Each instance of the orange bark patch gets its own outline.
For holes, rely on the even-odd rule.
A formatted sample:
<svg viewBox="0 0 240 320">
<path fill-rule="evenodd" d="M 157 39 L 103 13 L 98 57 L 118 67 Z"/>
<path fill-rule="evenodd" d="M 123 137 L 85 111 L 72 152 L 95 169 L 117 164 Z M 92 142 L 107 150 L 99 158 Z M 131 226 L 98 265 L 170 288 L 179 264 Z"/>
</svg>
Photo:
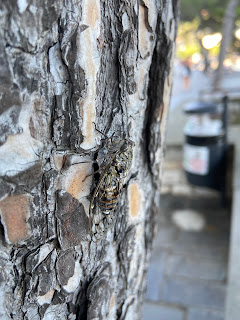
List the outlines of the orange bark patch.
<svg viewBox="0 0 240 320">
<path fill-rule="evenodd" d="M 64 159 L 65 161 L 64 155 L 58 155 L 54 154 L 53 156 L 53 160 L 55 168 L 59 171 L 61 170 L 64 164 Z"/>
<path fill-rule="evenodd" d="M 91 28 L 95 28 L 97 24 L 100 19 L 99 13 L 100 14 L 99 10 L 99 6 L 96 0 L 88 0 L 86 3 L 86 18 L 88 25 L 90 25 Z"/>
<path fill-rule="evenodd" d="M 138 216 L 140 213 L 141 206 L 142 200 L 142 196 L 141 191 L 137 183 L 134 183 L 130 185 L 129 190 L 129 195 L 130 209 L 129 213 L 130 217 L 134 218 Z"/>
<path fill-rule="evenodd" d="M 85 172 L 78 172 L 73 178 L 70 185 L 69 186 L 67 190 L 67 192 L 71 194 L 71 195 L 77 199 L 78 199 L 80 195 L 84 188 L 84 182 L 81 181 L 85 178 L 86 174 Z"/>
<path fill-rule="evenodd" d="M 29 215 L 29 195 L 16 195 L 12 196 L 6 198 L 0 202 L 0 208 L 1 220 L 4 226 L 5 232 L 5 237 L 9 243 L 15 243 L 22 240 L 26 239 L 28 237 L 29 233 L 27 222 Z"/>
<path fill-rule="evenodd" d="M 110 299 L 109 309 L 111 313 L 111 311 L 112 311 L 115 305 L 115 295 L 112 295 Z"/>
<path fill-rule="evenodd" d="M 95 106 L 91 103 L 84 105 L 84 119 L 83 117 L 85 128 L 85 132 L 84 139 L 85 137 L 84 143 L 88 146 L 94 146 L 95 142 L 94 137 L 94 128 L 93 124 L 95 121 L 96 114 L 95 113 Z M 91 67 L 89 65 L 89 71 Z M 94 74 L 94 72 L 91 72 L 91 74 Z"/>
<path fill-rule="evenodd" d="M 62 188 L 72 195 L 74 198 L 79 199 L 88 195 L 89 194 L 92 177 L 90 176 L 89 178 L 85 179 L 88 174 L 91 173 L 92 164 L 90 163 L 86 163 L 88 164 L 78 164 L 71 167 L 68 172 L 64 173 L 66 174 L 66 178 L 64 184 Z"/>
<path fill-rule="evenodd" d="M 144 6 L 140 5 L 139 8 L 139 50 L 142 58 L 146 58 L 147 56 L 150 52 L 152 44 L 151 45 L 150 36 L 151 35 L 148 31 L 146 24 L 145 10 L 146 10 Z"/>
</svg>

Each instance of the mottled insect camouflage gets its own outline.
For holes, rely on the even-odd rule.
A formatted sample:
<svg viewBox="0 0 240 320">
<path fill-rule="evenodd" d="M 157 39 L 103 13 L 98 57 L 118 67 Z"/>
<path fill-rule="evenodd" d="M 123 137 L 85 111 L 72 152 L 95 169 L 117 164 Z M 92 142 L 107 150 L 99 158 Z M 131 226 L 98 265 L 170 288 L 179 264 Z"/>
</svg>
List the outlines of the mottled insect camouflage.
<svg viewBox="0 0 240 320">
<path fill-rule="evenodd" d="M 98 234 L 103 232 L 112 221 L 111 213 L 113 212 L 115 208 L 123 188 L 124 182 L 132 163 L 134 142 L 128 139 L 122 139 L 116 137 L 106 138 L 105 153 L 103 156 L 103 160 L 99 167 L 100 177 L 91 199 L 89 211 L 89 218 L 90 234 L 92 231 L 97 239 L 100 235 Z M 93 216 L 93 209 L 96 203 L 98 208 L 103 215 L 107 223 L 103 223 L 100 218 L 96 216 L 96 212 Z"/>
</svg>

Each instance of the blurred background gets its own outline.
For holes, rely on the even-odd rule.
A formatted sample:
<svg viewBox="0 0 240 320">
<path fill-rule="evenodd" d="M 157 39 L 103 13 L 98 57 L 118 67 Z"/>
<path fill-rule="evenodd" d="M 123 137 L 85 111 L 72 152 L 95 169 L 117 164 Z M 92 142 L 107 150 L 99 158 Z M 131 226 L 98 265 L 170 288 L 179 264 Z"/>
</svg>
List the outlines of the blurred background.
<svg viewBox="0 0 240 320">
<path fill-rule="evenodd" d="M 147 290 L 145 298 L 143 320 L 240 320 L 240 254 L 239 250 L 240 238 L 239 228 L 240 224 L 240 3 L 236 0 L 181 0 L 181 14 L 176 45 L 176 55 L 174 66 L 172 95 L 166 137 L 167 137 L 161 189 L 161 205 L 156 222 L 156 232 L 147 280 Z"/>
</svg>

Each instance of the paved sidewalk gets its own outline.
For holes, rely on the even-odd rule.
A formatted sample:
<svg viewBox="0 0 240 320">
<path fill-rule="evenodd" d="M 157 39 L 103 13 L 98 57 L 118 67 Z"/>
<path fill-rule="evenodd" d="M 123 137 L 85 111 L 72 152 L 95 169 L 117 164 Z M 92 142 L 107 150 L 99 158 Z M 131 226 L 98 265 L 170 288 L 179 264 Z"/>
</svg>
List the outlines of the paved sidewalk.
<svg viewBox="0 0 240 320">
<path fill-rule="evenodd" d="M 238 319 L 240 298 L 239 291 L 240 284 L 239 277 L 240 256 L 238 249 L 239 245 L 238 218 L 239 204 L 239 187 L 234 189 L 234 204 L 231 238 L 231 248 L 229 273 L 227 273 L 228 265 L 231 211 L 220 208 L 220 199 L 219 194 L 211 190 L 192 186 L 186 180 L 182 165 L 182 148 L 184 141 L 183 129 L 188 117 L 182 111 L 186 104 L 202 98 L 202 92 L 208 90 L 211 85 L 212 78 L 199 71 L 193 71 L 189 90 L 184 90 L 181 74 L 175 73 L 167 132 L 167 150 L 163 168 L 161 205 L 157 219 L 158 229 L 155 240 L 148 276 L 147 289 L 144 307 L 143 320 L 224 320 L 225 299 L 227 302 L 226 315 L 229 320 Z M 223 87 L 230 94 L 236 91 L 239 95 L 239 90 L 233 90 L 239 87 L 240 72 L 224 75 Z M 231 143 L 239 139 L 240 128 L 238 123 L 232 122 L 227 135 Z M 238 101 L 230 107 L 234 120 L 239 119 L 240 109 Z M 185 224 L 191 231 L 183 230 Z M 229 280 L 229 285 L 227 290 L 227 276 Z M 192 215 L 192 219 L 185 218 Z"/>
<path fill-rule="evenodd" d="M 239 138 L 240 134 L 240 125 L 232 131 L 232 137 L 229 137 L 234 144 L 235 153 L 234 156 L 234 170 L 233 193 L 231 223 L 230 251 L 229 257 L 228 280 L 227 297 L 226 301 L 225 320 L 239 320 L 240 316 L 240 249 L 239 251 L 240 237 L 239 229 L 240 221 L 240 142 Z"/>
<path fill-rule="evenodd" d="M 226 289 L 227 264 L 228 258 L 230 219 L 230 212 L 220 207 L 220 199 L 219 194 L 210 190 L 189 186 L 186 180 L 182 168 L 181 160 L 182 154 L 180 148 L 172 148 L 167 150 L 163 180 L 161 206 L 157 219 L 158 229 L 155 239 L 149 271 L 146 296 L 144 308 L 143 320 L 223 320 Z M 186 231 L 173 223 L 173 217 L 177 211 L 185 212 L 190 209 L 196 211 L 205 223 L 199 231 Z"/>
</svg>

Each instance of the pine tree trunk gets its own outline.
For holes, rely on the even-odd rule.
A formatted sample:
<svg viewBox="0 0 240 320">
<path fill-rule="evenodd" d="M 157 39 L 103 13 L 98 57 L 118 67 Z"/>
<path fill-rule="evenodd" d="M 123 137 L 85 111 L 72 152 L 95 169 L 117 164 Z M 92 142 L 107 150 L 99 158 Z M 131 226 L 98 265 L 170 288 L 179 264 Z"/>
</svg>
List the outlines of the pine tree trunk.
<svg viewBox="0 0 240 320">
<path fill-rule="evenodd" d="M 1 220 L 0 237 L 0 270 L 1 274 L 0 291 L 0 320 L 11 319 L 47 320 L 54 319 L 141 319 L 141 311 L 147 266 L 154 232 L 154 216 L 159 210 L 159 200 L 160 170 L 163 151 L 166 117 L 171 85 L 171 75 L 178 11 L 177 0 L 158 2 L 128 2 L 87 0 L 77 1 L 6 1 L 1 2 L 0 54 L 1 86 L 0 207 Z M 89 207 L 92 193 L 100 178 L 98 174 L 89 176 L 98 167 L 91 162 L 102 154 L 100 130 L 109 137 L 114 133 L 122 139 L 130 139 L 135 142 L 132 165 L 112 216 L 114 222 L 108 226 L 102 224 L 104 234 L 99 239 L 93 223 L 89 231 Z M 96 204 L 92 210 L 93 217 L 99 209 Z"/>
</svg>

